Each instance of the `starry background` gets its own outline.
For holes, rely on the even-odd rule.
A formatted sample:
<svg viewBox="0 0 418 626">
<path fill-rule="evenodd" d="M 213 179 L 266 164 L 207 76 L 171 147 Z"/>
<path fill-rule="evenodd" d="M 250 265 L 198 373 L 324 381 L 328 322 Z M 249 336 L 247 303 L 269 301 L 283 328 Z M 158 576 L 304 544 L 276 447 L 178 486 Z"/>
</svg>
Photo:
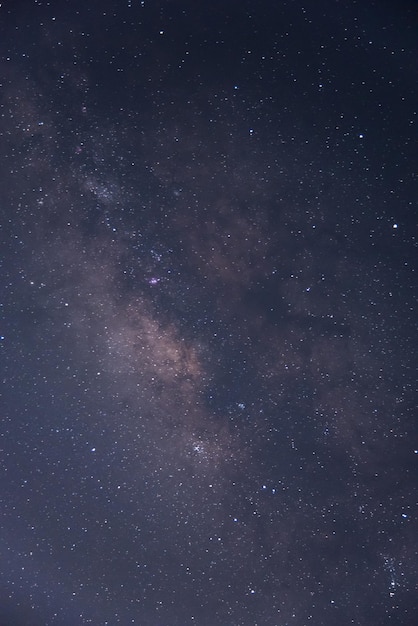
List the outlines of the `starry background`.
<svg viewBox="0 0 418 626">
<path fill-rule="evenodd" d="M 166 0 L 4 1 L 0 9 L 1 400 L 0 626 L 92 625 L 190 626 L 414 625 L 418 588 L 416 539 L 418 439 L 415 418 L 416 211 L 417 197 L 418 12 L 415 4 L 402 1 L 329 1 Z"/>
</svg>

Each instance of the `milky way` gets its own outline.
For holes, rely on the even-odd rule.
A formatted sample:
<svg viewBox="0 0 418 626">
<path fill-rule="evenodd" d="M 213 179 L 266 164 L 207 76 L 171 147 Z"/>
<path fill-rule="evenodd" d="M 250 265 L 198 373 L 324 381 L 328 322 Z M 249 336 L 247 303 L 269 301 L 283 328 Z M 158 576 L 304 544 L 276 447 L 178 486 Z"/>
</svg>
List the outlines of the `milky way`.
<svg viewBox="0 0 418 626">
<path fill-rule="evenodd" d="M 93 624 L 240 626 L 412 624 L 416 589 L 416 426 L 414 422 L 415 203 L 416 193 L 416 87 L 412 78 L 416 55 L 411 8 L 403 15 L 398 7 L 321 2 L 314 6 L 216 2 L 207 7 L 181 2 L 75 3 L 65 8 L 28 0 L 24 7 L 1 7 L 1 208 L 3 279 L 1 340 L 3 389 L 2 428 L 1 624 L 19 626 Z"/>
</svg>

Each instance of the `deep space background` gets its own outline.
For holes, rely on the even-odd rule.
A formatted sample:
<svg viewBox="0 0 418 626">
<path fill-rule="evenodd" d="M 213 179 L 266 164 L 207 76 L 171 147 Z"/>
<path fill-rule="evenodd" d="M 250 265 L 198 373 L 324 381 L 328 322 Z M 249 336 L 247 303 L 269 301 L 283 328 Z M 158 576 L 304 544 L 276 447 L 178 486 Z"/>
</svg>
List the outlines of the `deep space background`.
<svg viewBox="0 0 418 626">
<path fill-rule="evenodd" d="M 143 626 L 414 626 L 418 607 L 417 539 L 416 306 L 416 242 L 418 158 L 418 4 L 404 1 L 92 0 L 5 0 L 0 7 L 0 227 L 1 274 L 0 367 L 2 387 L 0 410 L 0 626 L 138 625 Z"/>
</svg>

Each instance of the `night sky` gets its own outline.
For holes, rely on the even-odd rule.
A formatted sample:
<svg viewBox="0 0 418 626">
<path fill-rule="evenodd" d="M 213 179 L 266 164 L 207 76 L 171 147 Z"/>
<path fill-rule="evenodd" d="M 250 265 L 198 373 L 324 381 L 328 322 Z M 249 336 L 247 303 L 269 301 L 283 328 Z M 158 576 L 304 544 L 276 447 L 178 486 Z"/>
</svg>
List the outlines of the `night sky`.
<svg viewBox="0 0 418 626">
<path fill-rule="evenodd" d="M 0 7 L 0 214 L 1 287 L 0 358 L 2 389 L 0 409 L 0 626 L 129 626 L 415 626 L 418 607 L 418 430 L 416 420 L 416 229 L 418 186 L 418 7 L 404 0 L 142 0 L 5 0 Z"/>
</svg>

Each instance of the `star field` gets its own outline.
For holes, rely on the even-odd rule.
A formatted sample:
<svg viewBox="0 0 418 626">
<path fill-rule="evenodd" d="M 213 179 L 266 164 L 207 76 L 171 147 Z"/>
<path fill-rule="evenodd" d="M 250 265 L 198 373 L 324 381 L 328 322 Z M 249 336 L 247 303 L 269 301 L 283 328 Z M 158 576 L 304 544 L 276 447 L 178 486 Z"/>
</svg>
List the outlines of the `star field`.
<svg viewBox="0 0 418 626">
<path fill-rule="evenodd" d="M 76 625 L 205 626 L 413 626 L 417 608 L 417 594 L 416 257 L 417 140 L 416 7 L 411 2 L 274 2 L 104 1 L 53 3 L 39 0 L 0 5 L 0 186 L 2 287 L 0 305 L 1 413 L 0 626 Z"/>
</svg>

